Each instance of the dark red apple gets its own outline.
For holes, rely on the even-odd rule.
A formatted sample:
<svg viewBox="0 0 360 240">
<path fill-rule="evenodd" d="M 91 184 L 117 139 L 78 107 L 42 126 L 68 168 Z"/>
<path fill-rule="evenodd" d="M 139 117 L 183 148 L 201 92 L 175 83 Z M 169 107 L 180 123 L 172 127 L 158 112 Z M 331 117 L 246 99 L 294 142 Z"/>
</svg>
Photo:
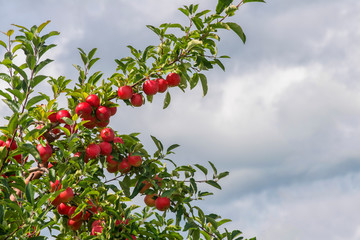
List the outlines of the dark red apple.
<svg viewBox="0 0 360 240">
<path fill-rule="evenodd" d="M 111 154 L 112 150 L 112 145 L 108 142 L 103 142 L 99 143 L 99 146 L 101 150 L 100 154 L 106 156 Z"/>
<path fill-rule="evenodd" d="M 141 94 L 137 93 L 136 93 L 132 95 L 131 100 L 131 104 L 136 107 L 139 107 L 143 105 L 143 99 Z"/>
<path fill-rule="evenodd" d="M 158 197 L 155 201 L 155 206 L 158 210 L 163 211 L 167 210 L 170 206 L 170 199 L 167 197 Z"/>
<path fill-rule="evenodd" d="M 168 85 L 167 81 L 161 78 L 155 80 L 158 82 L 159 87 L 158 92 L 162 93 L 166 91 L 168 87 Z"/>
<path fill-rule="evenodd" d="M 51 188 L 50 192 L 52 192 L 57 191 L 61 189 L 62 185 L 59 180 L 56 180 L 54 184 L 51 180 L 50 183 Z"/>
<path fill-rule="evenodd" d="M 57 122 L 57 118 L 56 115 L 57 117 L 57 112 L 55 112 L 51 111 L 51 114 L 47 117 L 50 122 L 53 123 Z"/>
<path fill-rule="evenodd" d="M 103 129 L 102 129 L 100 133 L 101 137 L 104 140 L 102 141 L 111 142 L 114 140 L 115 136 L 115 135 L 114 131 L 110 128 L 105 128 Z"/>
<path fill-rule="evenodd" d="M 91 143 L 93 144 L 89 144 L 86 149 L 86 156 L 90 158 L 91 159 L 93 159 L 99 157 L 101 150 L 99 146 L 95 143 Z"/>
<path fill-rule="evenodd" d="M 181 80 L 180 76 L 176 73 L 170 73 L 166 78 L 166 80 L 168 84 L 169 88 L 170 87 L 178 86 Z"/>
<path fill-rule="evenodd" d="M 128 162 L 131 166 L 138 167 L 142 164 L 142 161 L 141 156 L 135 155 L 129 155 L 128 160 Z"/>
<path fill-rule="evenodd" d="M 118 165 L 118 170 L 122 173 L 126 173 L 130 171 L 131 167 L 132 166 L 128 163 L 126 158 L 124 158 Z"/>
<path fill-rule="evenodd" d="M 131 86 L 122 86 L 120 87 L 119 87 L 118 91 L 118 95 L 120 99 L 126 100 L 131 98 L 133 94 L 133 90 L 132 90 Z"/>
<path fill-rule="evenodd" d="M 70 206 L 67 205 L 63 203 L 61 203 L 57 206 L 57 210 L 59 214 L 64 215 L 68 215 L 69 209 L 70 211 Z"/>
<path fill-rule="evenodd" d="M 92 107 L 89 103 L 85 102 L 82 102 L 78 104 L 75 109 L 76 114 L 80 117 L 86 117 L 91 115 L 92 111 Z"/>
<path fill-rule="evenodd" d="M 86 99 L 86 102 L 92 106 L 92 107 L 96 108 L 100 106 L 100 100 L 98 96 L 94 94 L 89 95 Z"/>
<path fill-rule="evenodd" d="M 146 80 L 143 85 L 143 91 L 144 91 L 146 95 L 154 95 L 158 92 L 159 88 L 159 85 L 157 81 L 153 80 Z"/>
<path fill-rule="evenodd" d="M 75 221 L 71 219 L 68 220 L 68 225 L 70 229 L 74 231 L 79 230 L 82 224 L 82 221 Z"/>
<path fill-rule="evenodd" d="M 103 121 L 107 121 L 109 120 L 111 116 L 111 112 L 110 108 L 109 108 L 105 106 L 99 106 L 96 111 L 96 116 L 98 120 Z"/>
<path fill-rule="evenodd" d="M 56 117 L 57 121 L 61 123 L 65 123 L 66 122 L 62 119 L 64 118 L 70 118 L 71 120 L 71 116 L 70 113 L 66 110 L 61 110 L 57 112 Z"/>
<path fill-rule="evenodd" d="M 42 144 L 38 144 L 37 147 L 36 147 L 39 152 L 41 160 L 43 161 L 41 162 L 47 162 L 50 157 L 51 157 L 52 153 L 52 148 L 47 143 L 44 147 Z"/>
<path fill-rule="evenodd" d="M 96 127 L 97 123 L 97 121 L 96 117 L 95 117 L 91 115 L 82 119 L 84 122 L 85 120 L 89 122 L 86 122 L 83 126 L 89 129 L 94 129 L 92 128 Z"/>
</svg>

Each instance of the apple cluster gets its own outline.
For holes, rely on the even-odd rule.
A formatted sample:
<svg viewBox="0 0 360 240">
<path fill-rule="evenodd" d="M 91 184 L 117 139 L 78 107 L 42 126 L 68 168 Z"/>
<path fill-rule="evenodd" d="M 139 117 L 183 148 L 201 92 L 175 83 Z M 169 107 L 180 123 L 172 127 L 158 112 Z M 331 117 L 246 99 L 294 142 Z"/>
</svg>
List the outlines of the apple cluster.
<svg viewBox="0 0 360 240">
<path fill-rule="evenodd" d="M 166 79 L 159 78 L 154 80 L 146 80 L 143 84 L 142 88 L 144 93 L 149 96 L 152 96 L 159 92 L 160 93 L 164 93 L 167 89 L 169 87 L 174 87 L 179 85 L 181 80 L 180 76 L 176 73 L 171 73 L 167 75 Z M 143 99 L 143 95 L 140 93 L 135 93 L 133 90 L 132 86 L 125 85 L 118 88 L 118 97 L 123 100 L 130 100 L 132 106 L 138 107 L 142 106 L 144 102 Z"/>
</svg>

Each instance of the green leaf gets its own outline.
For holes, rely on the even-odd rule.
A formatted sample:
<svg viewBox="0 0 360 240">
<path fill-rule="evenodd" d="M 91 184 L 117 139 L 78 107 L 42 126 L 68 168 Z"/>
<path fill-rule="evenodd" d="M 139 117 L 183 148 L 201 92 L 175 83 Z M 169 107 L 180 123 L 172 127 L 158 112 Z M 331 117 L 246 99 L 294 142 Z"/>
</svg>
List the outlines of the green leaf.
<svg viewBox="0 0 360 240">
<path fill-rule="evenodd" d="M 34 203 L 34 188 L 31 182 L 29 182 L 26 186 L 25 190 L 25 194 L 27 199 L 30 203 L 32 206 Z"/>
<path fill-rule="evenodd" d="M 19 111 L 19 107 L 18 103 L 12 100 L 7 99 L 3 99 L 3 103 L 4 101 L 14 113 L 18 113 Z"/>
<path fill-rule="evenodd" d="M 161 36 L 161 32 L 160 29 L 157 28 L 151 25 L 146 25 L 146 27 L 153 31 L 153 32 L 159 36 Z"/>
<path fill-rule="evenodd" d="M 35 67 L 34 72 L 35 74 L 39 72 L 40 70 L 48 64 L 52 62 L 54 60 L 48 59 L 45 60 L 41 62 Z"/>
<path fill-rule="evenodd" d="M 47 21 L 43 23 L 37 28 L 35 33 L 40 33 L 46 25 L 47 25 L 52 21 L 48 20 Z"/>
<path fill-rule="evenodd" d="M 151 137 L 158 149 L 158 150 L 163 151 L 163 145 L 162 144 L 156 137 L 152 136 Z"/>
<path fill-rule="evenodd" d="M 6 99 L 11 100 L 12 98 L 9 94 L 1 90 L 0 91 L 0 95 L 6 98 Z"/>
<path fill-rule="evenodd" d="M 198 164 L 193 164 L 198 168 L 206 175 L 208 174 L 208 170 L 203 166 Z"/>
<path fill-rule="evenodd" d="M 208 90 L 207 79 L 205 75 L 203 74 L 199 74 L 199 75 L 201 82 L 203 90 L 203 96 L 205 96 L 207 94 Z"/>
<path fill-rule="evenodd" d="M 174 149 L 180 146 L 179 144 L 175 144 L 171 145 L 169 148 L 168 146 L 167 153 L 168 153 Z"/>
<path fill-rule="evenodd" d="M 233 1 L 234 0 L 219 0 L 217 5 L 216 8 L 216 13 L 219 14 L 223 12 L 225 8 L 229 6 Z"/>
<path fill-rule="evenodd" d="M 217 170 L 215 166 L 212 162 L 208 161 L 212 168 L 214 172 L 215 177 L 217 174 Z"/>
<path fill-rule="evenodd" d="M 217 59 L 214 59 L 214 60 L 219 67 L 224 71 L 225 71 L 225 68 L 221 61 Z"/>
<path fill-rule="evenodd" d="M 30 84 L 32 88 L 33 88 L 39 84 L 40 83 L 48 77 L 44 75 L 39 75 L 34 78 L 33 79 Z"/>
<path fill-rule="evenodd" d="M 199 17 L 195 17 L 191 19 L 193 20 L 193 22 L 198 30 L 202 30 L 204 27 L 204 23 L 203 25 L 202 19 L 198 18 Z"/>
<path fill-rule="evenodd" d="M 12 29 L 8 30 L 9 31 L 5 34 L 9 37 L 15 32 L 13 31 L 15 30 Z"/>
<path fill-rule="evenodd" d="M 35 68 L 36 62 L 36 58 L 35 56 L 30 54 L 31 55 L 27 55 L 26 60 L 26 62 L 30 70 L 33 70 Z"/>
<path fill-rule="evenodd" d="M 182 8 L 178 8 L 178 10 L 179 10 L 184 14 L 187 16 L 189 16 L 189 11 L 186 9 Z"/>
<path fill-rule="evenodd" d="M 0 79 L 2 79 L 9 83 L 11 82 L 11 78 L 8 74 L 2 73 L 0 73 Z"/>
<path fill-rule="evenodd" d="M 208 180 L 207 182 L 206 180 L 206 183 L 212 186 L 221 190 L 221 186 L 216 182 L 212 180 Z"/>
<path fill-rule="evenodd" d="M 49 175 L 50 181 L 55 182 L 56 180 L 56 172 L 54 168 L 50 168 L 49 171 Z"/>
<path fill-rule="evenodd" d="M 194 73 L 192 77 L 190 79 L 190 89 L 192 89 L 197 85 L 199 80 L 199 76 L 198 73 Z"/>
<path fill-rule="evenodd" d="M 16 113 L 12 115 L 9 121 L 8 126 L 8 131 L 11 133 L 13 133 L 15 130 L 18 124 L 18 117 L 19 117 L 18 113 Z"/>
<path fill-rule="evenodd" d="M 169 92 L 167 92 L 165 96 L 163 107 L 163 109 L 166 109 L 169 105 L 171 101 L 171 97 Z"/>
<path fill-rule="evenodd" d="M 27 143 L 25 143 L 20 145 L 20 148 L 26 152 L 30 153 L 38 162 L 41 162 L 41 158 L 39 153 L 35 146 L 31 144 Z"/>
<path fill-rule="evenodd" d="M 207 215 L 206 218 L 206 219 L 210 224 L 211 222 L 211 224 L 216 230 L 218 227 L 218 225 L 215 219 Z"/>
<path fill-rule="evenodd" d="M 187 46 L 187 50 L 189 50 L 198 45 L 201 45 L 202 43 L 202 41 L 194 39 L 190 41 Z"/>
<path fill-rule="evenodd" d="M 8 45 L 4 44 L 6 43 L 0 40 L 0 45 L 2 45 L 6 50 L 7 46 Z"/>
<path fill-rule="evenodd" d="M 230 28 L 232 30 L 240 37 L 244 44 L 245 44 L 246 40 L 246 36 L 243 31 L 241 27 L 236 23 L 231 22 L 227 22 L 227 24 Z"/>
<path fill-rule="evenodd" d="M 37 95 L 39 96 L 36 96 L 30 99 L 27 104 L 26 107 L 26 109 L 30 109 L 33 105 L 43 100 L 44 98 L 45 97 L 41 95 Z"/>
<path fill-rule="evenodd" d="M 223 178 L 229 175 L 229 172 L 227 171 L 225 172 L 220 173 L 217 177 L 219 178 L 217 179 L 219 179 Z"/>
<path fill-rule="evenodd" d="M 12 67 L 25 79 L 23 80 L 27 80 L 27 76 L 25 72 L 19 67 L 17 65 L 11 64 L 11 68 Z"/>
</svg>

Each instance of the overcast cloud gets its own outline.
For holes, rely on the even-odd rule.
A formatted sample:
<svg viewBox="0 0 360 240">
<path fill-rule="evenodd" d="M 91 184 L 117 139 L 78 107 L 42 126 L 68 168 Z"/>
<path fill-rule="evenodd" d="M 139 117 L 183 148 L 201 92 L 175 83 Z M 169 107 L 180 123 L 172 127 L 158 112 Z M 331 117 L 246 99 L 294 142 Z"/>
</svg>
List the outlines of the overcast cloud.
<svg viewBox="0 0 360 240">
<path fill-rule="evenodd" d="M 205 163 L 211 160 L 222 171 L 230 170 L 230 176 L 223 181 L 223 188 L 201 205 L 206 208 L 234 221 L 229 226 L 242 230 L 246 237 L 257 236 L 259 240 L 319 239 L 336 240 L 360 240 L 359 200 L 360 163 L 359 141 L 360 137 L 360 67 L 360 2 L 356 0 L 331 1 L 325 0 L 302 1 L 288 0 L 269 0 L 266 4 L 250 3 L 243 6 L 238 15 L 231 20 L 240 24 L 247 35 L 248 41 L 244 46 L 233 32 L 223 32 L 219 50 L 221 54 L 230 55 L 231 59 L 225 61 L 226 71 L 214 70 L 207 73 L 209 81 L 209 93 L 204 99 L 200 88 L 184 94 L 179 89 L 172 89 L 172 103 L 166 111 L 162 110 L 162 97 L 155 97 L 155 104 L 147 104 L 139 110 L 120 106 L 117 119 L 110 124 L 123 133 L 142 132 L 142 140 L 149 148 L 153 148 L 149 135 L 155 135 L 167 145 L 178 143 L 182 145 L 174 159 L 180 163 Z M 158 25 L 164 22 L 185 22 L 177 8 L 192 1 L 178 0 L 88 1 L 20 0 L 10 1 L 0 0 L 0 31 L 7 31 L 12 23 L 28 26 L 51 20 L 48 30 L 59 30 L 61 34 L 56 41 L 58 46 L 50 55 L 55 61 L 46 71 L 54 76 L 63 75 L 76 79 L 76 70 L 72 68 L 73 63 L 80 63 L 76 47 L 82 47 L 87 51 L 96 46 L 101 60 L 94 70 L 101 69 L 109 77 L 116 67 L 113 59 L 127 56 L 128 52 L 125 46 L 131 44 L 138 48 L 157 43 L 157 37 L 146 28 L 145 24 Z M 200 8 L 215 7 L 216 0 L 200 0 Z"/>
</svg>

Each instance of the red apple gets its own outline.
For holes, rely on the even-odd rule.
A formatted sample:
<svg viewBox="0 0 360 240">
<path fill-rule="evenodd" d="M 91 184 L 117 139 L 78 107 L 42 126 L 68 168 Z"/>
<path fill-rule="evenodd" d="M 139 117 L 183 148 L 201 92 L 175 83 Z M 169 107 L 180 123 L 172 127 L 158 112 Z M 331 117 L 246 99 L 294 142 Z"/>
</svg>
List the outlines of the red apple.
<svg viewBox="0 0 360 240">
<path fill-rule="evenodd" d="M 155 205 L 155 201 L 154 197 L 156 196 L 155 192 L 154 194 L 146 195 L 144 199 L 145 204 L 150 207 L 154 207 Z"/>
<path fill-rule="evenodd" d="M 105 121 L 109 120 L 111 116 L 111 112 L 110 108 L 109 108 L 105 106 L 99 106 L 96 111 L 96 115 L 97 119 L 101 121 Z"/>
<path fill-rule="evenodd" d="M 91 236 L 95 236 L 102 233 L 104 227 L 102 226 L 94 226 L 96 227 L 92 228 L 91 232 Z"/>
<path fill-rule="evenodd" d="M 104 222 L 100 220 L 96 220 L 92 223 L 91 228 L 102 226 L 102 225 Z"/>
<path fill-rule="evenodd" d="M 176 73 L 170 73 L 166 78 L 166 80 L 168 84 L 169 88 L 170 87 L 178 86 L 181 80 L 180 76 Z"/>
<path fill-rule="evenodd" d="M 140 193 L 143 193 L 153 185 L 149 182 L 145 180 L 141 182 L 144 184 L 145 184 L 140 191 Z"/>
<path fill-rule="evenodd" d="M 14 150 L 17 149 L 17 144 L 15 140 L 14 140 L 11 142 L 11 139 L 7 139 L 7 142 L 6 140 L 5 145 L 7 148 L 8 150 L 10 147 L 10 150 Z M 11 147 L 10 145 L 11 144 Z"/>
<path fill-rule="evenodd" d="M 73 199 L 74 195 L 74 192 L 73 191 L 69 186 L 65 191 L 61 192 L 58 196 L 60 199 L 62 203 L 66 203 L 71 201 Z"/>
<path fill-rule="evenodd" d="M 71 219 L 68 220 L 68 225 L 70 229 L 74 231 L 79 230 L 82 224 L 82 221 L 75 221 Z"/>
<path fill-rule="evenodd" d="M 57 112 L 55 112 L 51 111 L 51 114 L 47 117 L 50 122 L 53 123 L 57 122 L 57 118 L 56 115 L 57 117 Z"/>
<path fill-rule="evenodd" d="M 22 154 L 19 154 L 12 157 L 20 164 L 22 163 Z"/>
<path fill-rule="evenodd" d="M 131 167 L 132 166 L 128 163 L 126 158 L 124 158 L 118 165 L 118 170 L 122 173 L 126 173 L 130 171 Z"/>
<path fill-rule="evenodd" d="M 107 168 L 106 168 L 109 173 L 116 173 L 118 170 L 118 165 L 108 165 Z"/>
<path fill-rule="evenodd" d="M 159 89 L 158 92 L 162 93 L 166 91 L 168 87 L 168 85 L 167 81 L 161 78 L 155 80 L 158 82 Z"/>
<path fill-rule="evenodd" d="M 66 110 L 62 110 L 58 111 L 56 115 L 57 121 L 61 123 L 65 123 L 66 122 L 62 119 L 64 118 L 70 118 L 71 120 L 71 116 L 70 113 Z"/>
<path fill-rule="evenodd" d="M 50 192 L 54 192 L 60 190 L 62 186 L 62 185 L 59 180 L 56 180 L 54 184 L 51 180 L 50 182 L 51 188 Z"/>
<path fill-rule="evenodd" d="M 110 128 L 105 128 L 101 130 L 100 134 L 103 140 L 104 141 L 108 142 L 112 142 L 114 140 L 115 136 L 115 135 L 114 131 Z"/>
<path fill-rule="evenodd" d="M 137 93 L 136 93 L 132 95 L 131 100 L 131 104 L 136 107 L 139 107 L 143 105 L 143 99 L 141 94 Z"/>
<path fill-rule="evenodd" d="M 115 166 L 118 167 L 119 162 L 113 159 L 112 155 L 108 155 L 110 156 L 107 156 L 106 161 L 108 166 L 113 166 L 111 167 Z"/>
<path fill-rule="evenodd" d="M 128 160 L 128 162 L 131 166 L 138 167 L 141 165 L 142 161 L 141 157 L 136 155 L 129 155 Z"/>
<path fill-rule="evenodd" d="M 95 117 L 91 115 L 89 116 L 88 116 L 82 119 L 84 121 L 89 121 L 87 122 L 83 125 L 83 126 L 89 129 L 94 129 L 92 128 L 96 127 L 97 123 L 97 121 L 96 117 Z"/>
<path fill-rule="evenodd" d="M 104 121 L 98 121 L 100 120 L 97 121 L 96 126 L 100 128 L 106 127 L 109 123 L 110 122 L 109 119 Z"/>
<path fill-rule="evenodd" d="M 90 144 L 89 144 L 86 149 L 86 156 L 90 158 L 91 159 L 93 159 L 99 157 L 101 150 L 99 146 L 100 145 L 98 145 L 94 143 Z"/>
<path fill-rule="evenodd" d="M 114 107 L 110 107 L 111 112 L 111 116 L 114 116 L 115 115 L 117 111 L 117 107 L 115 105 Z"/>
<path fill-rule="evenodd" d="M 68 217 L 74 221 L 81 221 L 83 216 L 83 212 L 82 211 L 75 215 L 73 215 L 77 209 L 77 207 L 76 206 L 72 206 L 68 211 Z"/>
<path fill-rule="evenodd" d="M 39 152 L 42 162 L 47 162 L 50 157 L 51 157 L 52 153 L 52 147 L 51 149 L 50 145 L 46 144 L 45 147 L 43 145 L 39 144 L 38 143 L 37 147 L 36 147 Z"/>
<path fill-rule="evenodd" d="M 92 112 L 92 106 L 87 102 L 82 102 L 78 104 L 75 109 L 76 114 L 80 117 L 83 117 L 90 116 Z"/>
<path fill-rule="evenodd" d="M 158 197 L 155 201 L 155 206 L 158 210 L 163 211 L 167 210 L 170 206 L 170 199 L 166 197 Z"/>
<path fill-rule="evenodd" d="M 59 134 L 60 133 L 60 129 L 56 128 L 52 129 L 51 132 L 55 135 Z"/>
<path fill-rule="evenodd" d="M 146 95 L 154 95 L 158 92 L 159 88 L 159 85 L 157 81 L 153 80 L 148 80 L 144 82 L 143 87 L 143 91 L 144 91 Z"/>
<path fill-rule="evenodd" d="M 100 154 L 106 156 L 111 154 L 112 150 L 112 145 L 108 142 L 103 142 L 99 143 L 99 146 L 101 150 Z"/>
<path fill-rule="evenodd" d="M 133 90 L 132 90 L 131 86 L 122 86 L 120 87 L 119 87 L 118 91 L 118 95 L 120 99 L 126 100 L 131 98 L 133 94 Z"/>
<path fill-rule="evenodd" d="M 86 102 L 92 106 L 92 107 L 96 108 L 100 106 L 100 100 L 98 96 L 94 94 L 91 94 L 93 95 L 89 95 L 86 99 Z"/>
<path fill-rule="evenodd" d="M 68 213 L 71 207 L 63 203 L 61 203 L 57 206 L 57 210 L 59 214 L 64 215 L 68 215 Z"/>
</svg>

